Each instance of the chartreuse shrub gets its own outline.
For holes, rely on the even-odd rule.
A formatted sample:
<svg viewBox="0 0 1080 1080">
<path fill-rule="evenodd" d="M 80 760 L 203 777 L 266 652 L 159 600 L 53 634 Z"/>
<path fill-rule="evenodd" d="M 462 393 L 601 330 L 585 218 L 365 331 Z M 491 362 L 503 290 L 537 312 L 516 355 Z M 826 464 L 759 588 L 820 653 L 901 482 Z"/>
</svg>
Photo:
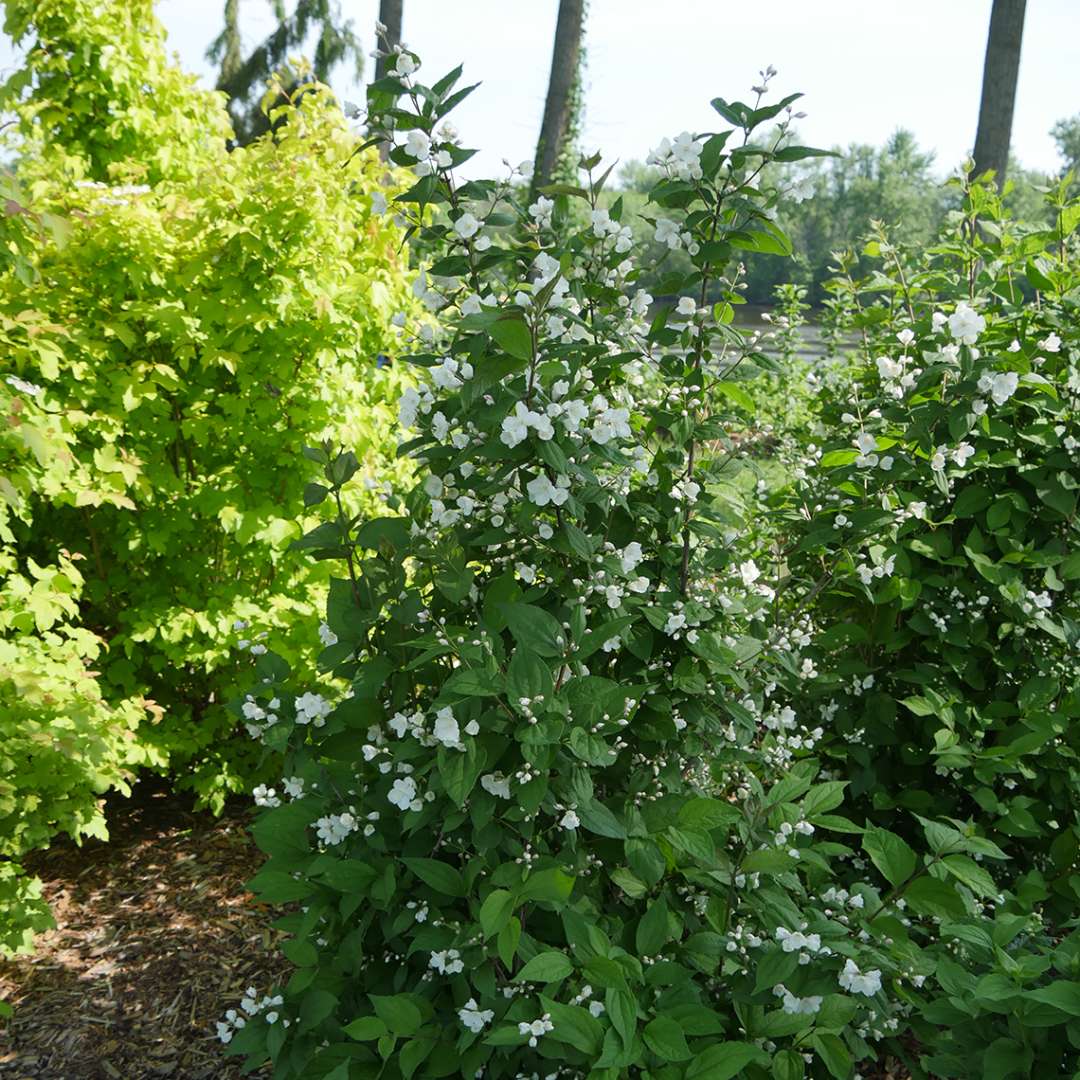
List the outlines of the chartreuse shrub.
<svg viewBox="0 0 1080 1080">
<path fill-rule="evenodd" d="M 1075 1075 L 1080 1061 L 1080 819 L 1080 661 L 1080 563 L 1077 498 L 1080 481 L 1080 267 L 1076 258 L 1080 203 L 1067 200 L 1067 181 L 1047 196 L 1051 225 L 1009 221 L 994 191 L 957 180 L 962 205 L 925 253 L 893 246 L 879 229 L 865 251 L 880 264 L 866 280 L 843 274 L 830 285 L 847 329 L 857 332 L 848 378 L 823 384 L 819 404 L 829 437 L 800 463 L 800 482 L 778 500 L 786 562 L 776 634 L 797 609 L 807 613 L 805 667 L 790 684 L 792 709 L 823 729 L 816 751 L 832 776 L 847 783 L 849 813 L 865 828 L 861 847 L 890 882 L 892 900 L 905 917 L 892 920 L 893 947 L 913 950 L 927 921 L 951 952 L 937 963 L 908 1021 L 921 1046 L 917 1075 L 1000 1078 Z"/>
<path fill-rule="evenodd" d="M 303 531 L 301 496 L 306 481 L 291 461 L 306 443 L 332 437 L 358 452 L 370 484 L 351 495 L 351 508 L 378 506 L 378 485 L 402 477 L 388 430 L 404 375 L 397 366 L 377 366 L 378 355 L 390 351 L 389 318 L 409 304 L 399 229 L 381 210 L 392 179 L 372 151 L 362 151 L 328 90 L 313 83 L 275 114 L 275 131 L 241 150 L 226 150 L 227 117 L 222 96 L 204 91 L 165 60 L 162 32 L 148 3 L 12 3 L 7 4 L 10 30 L 29 44 L 26 69 L 6 87 L 21 120 L 20 165 L 33 207 L 60 213 L 70 226 L 66 244 L 44 242 L 35 254 L 36 280 L 7 275 L 0 289 L 0 310 L 18 341 L 15 371 L 45 389 L 45 398 L 71 425 L 73 457 L 96 470 L 124 500 L 63 486 L 33 498 L 32 523 L 13 527 L 19 564 L 50 564 L 59 548 L 81 558 L 80 620 L 110 642 L 95 664 L 102 696 L 112 702 L 145 695 L 160 706 L 156 721 L 140 725 L 136 737 L 147 753 L 167 763 L 210 805 L 252 780 L 255 764 L 247 739 L 230 739 L 234 723 L 220 704 L 235 692 L 236 643 L 276 629 L 295 628 L 283 647 L 292 658 L 325 594 L 327 570 L 286 550 Z M 28 310 L 50 328 L 48 350 L 21 320 Z"/>
<path fill-rule="evenodd" d="M 989 932 L 968 888 L 1004 853 L 980 833 L 932 820 L 941 851 L 923 866 L 897 835 L 839 814 L 847 782 L 820 774 L 824 724 L 786 704 L 798 675 L 813 670 L 804 615 L 794 613 L 780 636 L 770 623 L 779 599 L 764 568 L 769 537 L 718 495 L 750 399 L 742 378 L 759 360 L 731 323 L 731 299 L 703 308 L 700 296 L 738 284 L 731 266 L 740 251 L 786 247 L 768 216 L 778 191 L 759 184 L 763 164 L 796 161 L 815 152 L 788 142 L 788 97 L 775 104 L 713 102 L 725 130 L 681 135 L 661 148 L 665 172 L 649 195 L 652 230 L 691 255 L 679 302 L 648 322 L 622 206 L 597 207 L 605 177 L 589 159 L 583 186 L 555 186 L 527 207 L 514 180 L 457 182 L 452 169 L 470 156 L 440 125 L 461 97 L 457 70 L 430 86 L 417 81 L 418 58 L 405 51 L 371 93 L 371 124 L 419 178 L 396 204 L 444 255 L 417 278 L 425 302 L 442 312 L 436 335 L 412 340 L 419 383 L 401 398 L 402 450 L 417 463 L 417 484 L 396 489 L 378 518 L 341 509 L 358 461 L 327 443 L 307 451 L 325 470 L 307 497 L 328 511 L 299 544 L 339 567 L 330 587 L 318 680 L 296 672 L 272 650 L 254 660 L 257 683 L 233 705 L 252 735 L 280 762 L 281 780 L 254 793 L 263 810 L 253 832 L 269 860 L 251 885 L 264 902 L 296 905 L 279 920 L 296 971 L 283 988 L 251 988 L 217 1026 L 221 1039 L 252 1068 L 270 1059 L 276 1078 L 457 1077 L 842 1078 L 911 1024 L 939 962 L 956 964 L 934 921 L 906 910 L 896 883 L 937 876 L 946 857 L 976 868 L 943 884 L 969 937 Z"/>
<path fill-rule="evenodd" d="M 145 713 L 143 703 L 133 699 L 105 702 L 93 669 L 103 650 L 100 638 L 80 624 L 79 601 L 83 581 L 77 555 L 56 546 L 41 560 L 20 557 L 15 533 L 32 526 L 35 501 L 88 492 L 101 501 L 131 507 L 120 486 L 92 460 L 80 462 L 72 451 L 76 441 L 72 423 L 45 391 L 10 371 L 23 366 L 26 349 L 42 356 L 55 355 L 58 346 L 40 315 L 27 311 L 16 319 L 0 315 L 0 340 L 9 372 L 0 384 L 0 626 L 0 956 L 28 949 L 34 932 L 52 924 L 39 882 L 24 875 L 19 858 L 61 830 L 74 838 L 105 833 L 98 797 L 111 787 L 125 789 L 133 766 L 156 763 L 153 755 L 135 741 L 134 732 Z M 63 236 L 62 222 L 28 211 L 25 194 L 9 175 L 0 180 L 9 211 L 0 221 L 5 273 L 33 283 L 36 248 L 51 235 Z"/>
<path fill-rule="evenodd" d="M 70 168 L 91 179 L 104 182 L 118 174 L 137 176 L 152 185 L 164 179 L 190 179 L 219 163 L 231 128 L 220 94 L 203 90 L 165 54 L 163 29 L 153 13 L 153 0 L 4 0 L 6 34 L 26 49 L 25 61 L 0 88 L 5 105 L 18 104 L 18 126 L 29 144 L 21 147 L 22 156 L 45 156 L 42 172 L 48 177 L 62 156 L 70 157 Z"/>
</svg>

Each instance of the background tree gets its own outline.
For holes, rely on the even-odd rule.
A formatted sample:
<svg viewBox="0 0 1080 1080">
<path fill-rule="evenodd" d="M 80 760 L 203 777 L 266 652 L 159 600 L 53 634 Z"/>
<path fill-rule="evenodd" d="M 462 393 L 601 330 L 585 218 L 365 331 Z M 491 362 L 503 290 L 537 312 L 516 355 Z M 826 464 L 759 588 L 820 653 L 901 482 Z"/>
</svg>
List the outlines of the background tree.
<svg viewBox="0 0 1080 1080">
<path fill-rule="evenodd" d="M 585 0 L 560 0 L 553 50 L 548 90 L 534 167 L 533 192 L 552 182 L 574 118 L 575 86 L 579 79 L 585 10 Z"/>
<path fill-rule="evenodd" d="M 242 47 L 239 26 L 239 0 L 225 0 L 224 15 L 224 26 L 220 35 L 212 42 L 207 51 L 207 59 L 220 65 L 219 81 L 232 79 L 243 64 Z"/>
<path fill-rule="evenodd" d="M 278 27 L 241 61 L 237 0 L 225 0 L 225 29 L 208 50 L 207 57 L 220 65 L 217 87 L 227 94 L 237 142 L 245 144 L 269 128 L 269 120 L 262 105 L 267 80 L 275 73 L 287 72 L 291 52 L 305 48 L 313 32 L 317 34 L 310 75 L 320 82 L 328 82 L 333 68 L 345 61 L 352 61 L 356 78 L 362 75 L 363 57 L 360 40 L 353 32 L 351 21 L 344 18 L 337 0 L 299 0 L 292 14 L 288 16 L 283 0 L 272 0 Z M 299 78 L 293 73 L 282 80 L 287 88 L 294 88 Z"/>
<path fill-rule="evenodd" d="M 1006 175 L 1019 66 L 1026 0 L 994 0 L 991 15 L 985 59 L 979 118 L 974 151 L 975 176 L 993 169 L 999 190 L 1003 187 Z"/>
<path fill-rule="evenodd" d="M 1063 172 L 1080 169 L 1080 113 L 1074 116 L 1060 120 L 1055 124 L 1051 132 L 1057 146 L 1058 152 L 1063 160 Z"/>
</svg>

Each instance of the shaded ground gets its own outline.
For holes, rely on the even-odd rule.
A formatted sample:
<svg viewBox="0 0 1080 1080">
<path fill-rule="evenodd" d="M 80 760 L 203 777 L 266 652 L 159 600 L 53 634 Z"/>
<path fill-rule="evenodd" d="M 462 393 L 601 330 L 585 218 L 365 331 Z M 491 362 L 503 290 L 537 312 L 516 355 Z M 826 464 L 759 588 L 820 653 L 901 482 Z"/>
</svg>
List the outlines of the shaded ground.
<svg viewBox="0 0 1080 1080">
<path fill-rule="evenodd" d="M 30 870 L 41 877 L 58 926 L 40 937 L 36 955 L 0 965 L 0 998 L 15 1007 L 14 1019 L 0 1022 L 0 1079 L 5 1080 L 231 1080 L 241 1076 L 238 1059 L 224 1059 L 213 1027 L 226 1008 L 235 1007 L 249 984 L 263 994 L 288 965 L 273 951 L 273 933 L 243 885 L 263 859 L 245 833 L 242 806 L 220 818 L 190 812 L 190 800 L 170 795 L 151 780 L 139 785 L 132 800 L 118 800 L 109 812 L 111 842 L 87 840 L 82 848 L 61 840 L 27 863 Z"/>
</svg>

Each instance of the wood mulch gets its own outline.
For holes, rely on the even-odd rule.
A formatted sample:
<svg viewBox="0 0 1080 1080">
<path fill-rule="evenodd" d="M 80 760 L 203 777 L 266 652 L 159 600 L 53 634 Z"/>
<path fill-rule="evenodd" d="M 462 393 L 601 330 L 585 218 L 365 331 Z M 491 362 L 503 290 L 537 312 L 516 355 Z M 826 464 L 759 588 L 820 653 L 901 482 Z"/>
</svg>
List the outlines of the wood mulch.
<svg viewBox="0 0 1080 1080">
<path fill-rule="evenodd" d="M 40 937 L 35 955 L 0 964 L 0 999 L 14 1007 L 13 1019 L 0 1021 L 0 1080 L 232 1080 L 241 1076 L 240 1059 L 225 1059 L 213 1025 L 253 985 L 261 995 L 286 977 L 289 967 L 276 951 L 268 915 L 243 887 L 263 860 L 245 830 L 247 803 L 231 806 L 222 818 L 191 811 L 191 802 L 150 779 L 138 785 L 131 800 L 109 800 L 110 843 L 87 839 L 81 848 L 63 839 L 26 862 L 29 870 L 41 877 L 58 926 Z"/>
</svg>

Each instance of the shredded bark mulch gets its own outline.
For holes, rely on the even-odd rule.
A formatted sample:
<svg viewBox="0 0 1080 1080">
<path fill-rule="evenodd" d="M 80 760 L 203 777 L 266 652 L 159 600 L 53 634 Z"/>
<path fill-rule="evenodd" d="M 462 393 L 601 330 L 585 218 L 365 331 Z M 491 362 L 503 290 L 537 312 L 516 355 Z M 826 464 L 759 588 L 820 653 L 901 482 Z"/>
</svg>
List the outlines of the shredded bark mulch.
<svg viewBox="0 0 1080 1080">
<path fill-rule="evenodd" d="M 0 1022 L 0 1079 L 5 1080 L 230 1080 L 240 1077 L 239 1059 L 225 1059 L 213 1025 L 253 985 L 262 995 L 290 969 L 277 952 L 268 914 L 257 906 L 242 884 L 255 873 L 263 859 L 246 833 L 244 805 L 231 806 L 222 818 L 191 811 L 191 803 L 150 779 L 138 785 L 132 800 L 109 800 L 110 842 L 87 840 L 81 848 L 63 840 L 28 861 L 28 869 L 42 878 L 58 927 L 40 936 L 35 955 L 0 964 L 0 999 L 14 1007 L 14 1018 Z"/>
</svg>

